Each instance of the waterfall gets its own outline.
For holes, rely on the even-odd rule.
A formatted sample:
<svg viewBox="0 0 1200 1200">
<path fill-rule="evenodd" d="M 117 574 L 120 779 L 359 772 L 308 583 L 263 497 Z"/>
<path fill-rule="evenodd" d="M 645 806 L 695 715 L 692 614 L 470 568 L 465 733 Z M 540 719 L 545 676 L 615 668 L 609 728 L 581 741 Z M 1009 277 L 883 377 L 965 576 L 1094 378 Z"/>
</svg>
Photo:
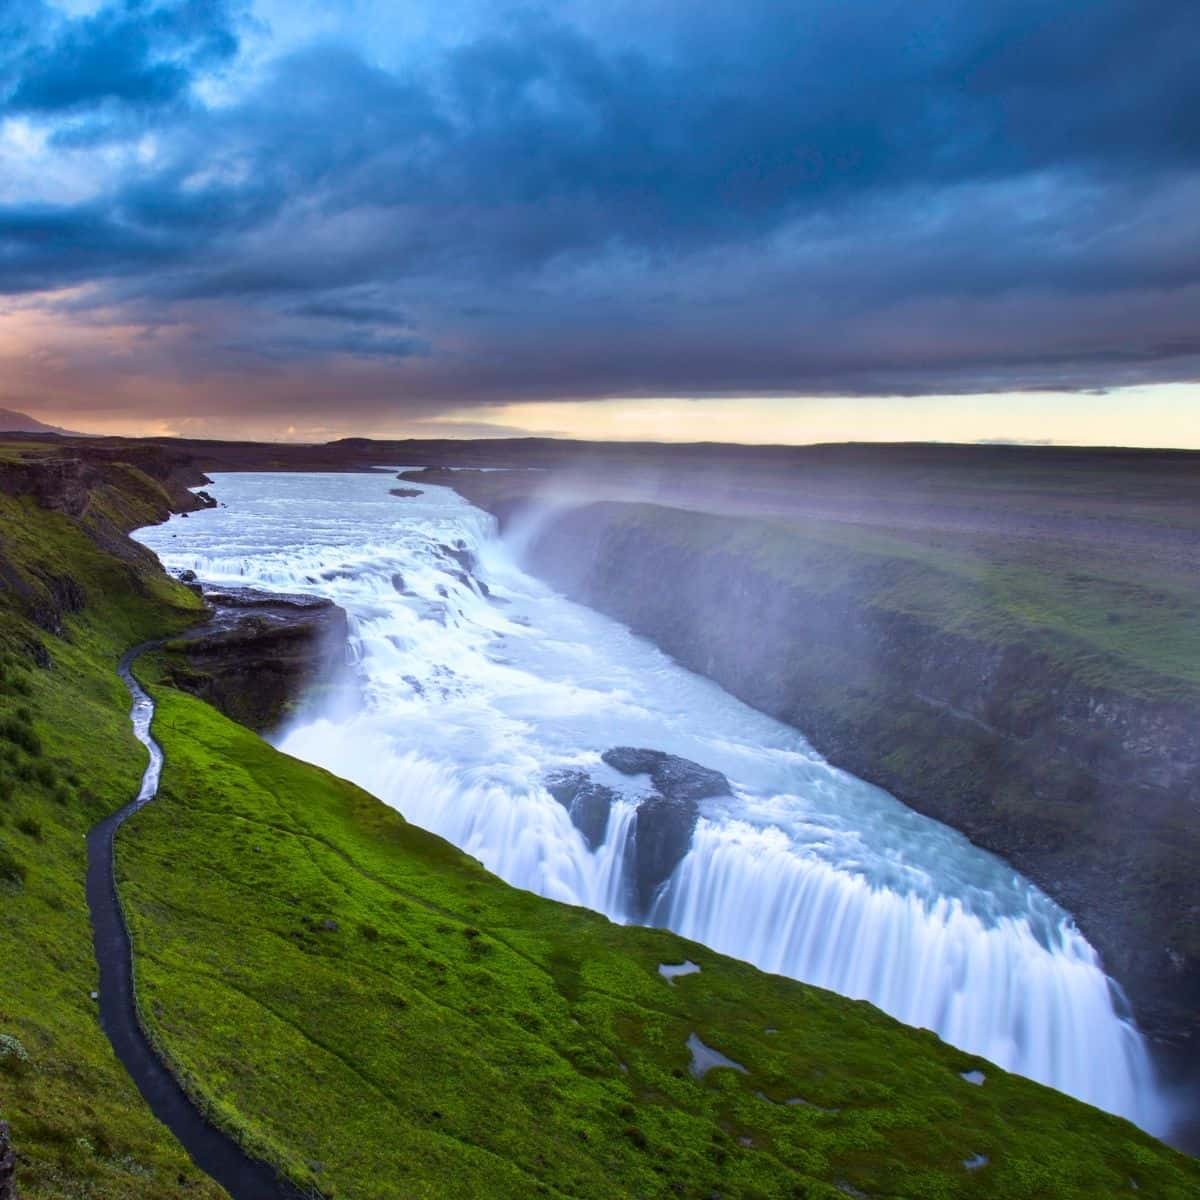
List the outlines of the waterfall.
<svg viewBox="0 0 1200 1200">
<path fill-rule="evenodd" d="M 137 533 L 173 569 L 192 569 L 204 580 L 326 595 L 347 609 L 362 693 L 358 704 L 305 717 L 276 738 L 280 748 L 357 782 L 421 826 L 449 839 L 512 884 L 560 901 L 588 906 L 620 922 L 646 920 L 759 966 L 874 1003 L 904 1022 L 932 1029 L 952 1044 L 1161 1132 L 1166 1120 L 1144 1043 L 1094 951 L 1063 910 L 1006 864 L 876 788 L 826 764 L 799 735 L 682 668 L 616 623 L 564 599 L 520 571 L 487 516 L 444 488 L 428 487 L 414 500 L 389 497 L 390 475 L 262 475 L 219 475 L 213 491 L 227 505 Z M 616 744 L 657 748 L 725 774 L 733 795 L 704 801 L 687 851 L 645 912 L 637 906 L 628 869 L 637 808 L 650 782 L 613 771 L 600 756 Z M 544 785 L 550 771 L 582 772 L 614 797 L 594 849 Z"/>
<path fill-rule="evenodd" d="M 772 972 L 792 976 L 854 998 L 869 1000 L 907 1024 L 932 1029 L 945 1039 L 1011 1070 L 1088 1100 L 1100 1107 L 1153 1121 L 1153 1109 L 1139 1107 L 1139 1098 L 1153 1094 L 1153 1081 L 1143 1042 L 1132 1024 L 1115 1016 L 1111 987 L 1092 948 L 1063 913 L 1048 946 L 1038 939 L 1028 918 L 1004 916 L 987 925 L 956 897 L 941 896 L 931 903 L 869 883 L 819 860 L 801 858 L 778 832 L 735 821 L 718 825 L 702 820 L 689 853 L 655 909 L 655 921 L 686 936 Z"/>
</svg>

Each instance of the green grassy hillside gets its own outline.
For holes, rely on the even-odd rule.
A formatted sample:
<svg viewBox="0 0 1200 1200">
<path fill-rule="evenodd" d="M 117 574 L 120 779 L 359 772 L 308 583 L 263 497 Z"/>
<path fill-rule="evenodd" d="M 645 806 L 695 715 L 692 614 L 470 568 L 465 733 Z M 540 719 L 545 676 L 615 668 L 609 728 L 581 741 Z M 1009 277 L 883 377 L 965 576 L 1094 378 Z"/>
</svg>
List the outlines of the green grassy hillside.
<svg viewBox="0 0 1200 1200">
<path fill-rule="evenodd" d="M 756 971 L 660 931 L 625 928 L 507 887 L 448 844 L 415 828 L 359 789 L 282 755 L 200 702 L 157 684 L 157 733 L 168 756 L 161 797 L 127 824 L 118 840 L 118 870 L 134 937 L 140 1003 L 148 1028 L 198 1100 L 254 1149 L 331 1197 L 844 1197 L 1089 1197 L 1132 1194 L 1183 1200 L 1200 1190 L 1200 1168 L 1127 1124 L 965 1055 L 864 1005 Z M 97 1026 L 88 921 L 83 895 L 85 829 L 131 796 L 144 761 L 125 720 L 129 701 L 114 672 L 122 648 L 195 619 L 195 600 L 136 554 L 124 560 L 95 545 L 91 510 L 69 517 L 0 492 L 3 789 L 0 793 L 0 1112 L 11 1122 L 25 1199 L 215 1197 L 221 1192 L 197 1174 L 129 1085 Z M 687 1041 L 692 1033 L 746 1067 L 691 1077 Z M 690 957 L 703 970 L 669 985 L 656 968 Z M 982 1088 L 962 1080 L 972 1067 L 986 1072 Z"/>
<path fill-rule="evenodd" d="M 150 1114 L 100 1031 L 93 992 L 96 976 L 85 890 L 85 832 L 98 819 L 124 804 L 134 794 L 145 761 L 127 720 L 128 695 L 114 671 L 121 650 L 150 635 L 194 619 L 194 596 L 143 564 L 142 569 L 100 551 L 76 521 L 22 499 L 0 494 L 0 847 L 0 1114 L 12 1124 L 21 1193 L 28 1200 L 213 1198 L 225 1194 L 196 1170 L 171 1136 Z M 27 614 L 54 615 L 53 581 L 65 579 L 75 584 L 61 636 L 48 633 Z"/>
<path fill-rule="evenodd" d="M 327 1193 L 357 1197 L 712 1196 L 1092 1197 L 1125 1192 L 1135 1179 L 1143 1194 L 1187 1196 L 1200 1182 L 1200 1170 L 1119 1121 L 961 1053 L 862 1004 L 760 972 L 662 931 L 618 927 L 585 910 L 559 906 L 504 885 L 467 857 L 343 781 L 288 758 L 190 697 L 160 688 L 156 729 L 168 757 L 162 798 L 138 817 L 121 843 L 119 865 L 139 951 L 141 999 L 160 1044 L 223 1121 L 301 1178 L 311 1172 Z M 687 1042 L 691 1033 L 748 1068 L 691 1078 Z M 686 959 L 703 970 L 668 985 L 657 966 Z M 988 1075 L 980 1088 L 960 1076 L 975 1067 Z M 962 1164 L 979 1153 L 990 1163 L 974 1174 Z"/>
<path fill-rule="evenodd" d="M 718 549 L 746 558 L 782 587 L 804 585 L 835 600 L 850 590 L 861 593 L 864 579 L 872 578 L 871 604 L 927 621 L 938 630 L 996 644 L 1027 644 L 1034 637 L 1060 673 L 1096 687 L 1127 693 L 1139 699 L 1196 702 L 1200 692 L 1200 603 L 1195 572 L 1183 568 L 1148 570 L 1146 563 L 1064 541 L 885 527 L 837 521 L 777 517 L 751 520 L 690 513 L 648 505 L 630 505 L 622 518 L 632 525 L 650 524 L 699 553 Z"/>
</svg>

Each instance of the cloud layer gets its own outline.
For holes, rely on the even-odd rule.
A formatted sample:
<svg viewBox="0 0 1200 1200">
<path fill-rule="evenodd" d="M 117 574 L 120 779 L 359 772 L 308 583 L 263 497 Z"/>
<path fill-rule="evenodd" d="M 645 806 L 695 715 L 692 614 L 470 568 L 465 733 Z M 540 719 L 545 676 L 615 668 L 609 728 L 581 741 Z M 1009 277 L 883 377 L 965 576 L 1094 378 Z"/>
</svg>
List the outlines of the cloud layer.
<svg viewBox="0 0 1200 1200">
<path fill-rule="evenodd" d="M 1200 373 L 1200 79 L 1194 63 L 1200 16 L 1193 0 L 857 0 L 839 5 L 742 0 L 405 6 L 389 22 L 351 2 L 338 11 L 193 0 L 122 0 L 75 16 L 39 0 L 9 0 L 0 17 L 0 315 L 0 401 L 182 407 L 319 416 L 335 404 L 376 428 L 396 414 L 423 415 L 513 400 L 668 395 L 954 392 L 1195 380 Z"/>
</svg>

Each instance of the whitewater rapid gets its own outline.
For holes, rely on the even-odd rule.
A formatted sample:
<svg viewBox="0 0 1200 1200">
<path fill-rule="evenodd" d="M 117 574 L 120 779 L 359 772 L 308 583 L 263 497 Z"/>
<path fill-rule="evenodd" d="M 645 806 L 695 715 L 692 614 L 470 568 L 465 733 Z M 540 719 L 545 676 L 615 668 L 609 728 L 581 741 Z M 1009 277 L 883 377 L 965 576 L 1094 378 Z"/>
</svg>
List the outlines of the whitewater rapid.
<svg viewBox="0 0 1200 1200">
<path fill-rule="evenodd" d="M 635 920 L 625 857 L 635 808 L 647 784 L 608 768 L 599 756 L 612 746 L 645 746 L 681 756 L 728 775 L 735 795 L 703 802 L 690 849 L 654 901 L 648 920 L 760 967 L 861 998 L 972 1053 L 1162 1132 L 1166 1119 L 1145 1046 L 1096 954 L 1063 910 L 1003 862 L 880 790 L 824 762 L 799 733 L 751 709 L 605 617 L 566 600 L 521 570 L 489 517 L 447 489 L 422 485 L 420 497 L 396 499 L 393 473 L 353 475 L 218 474 L 211 490 L 223 506 L 136 533 L 173 570 L 191 569 L 204 581 L 329 596 L 349 614 L 355 689 L 337 693 L 275 737 L 279 748 L 357 782 L 414 822 L 451 840 L 509 883 L 625 921 Z M 581 769 L 619 794 L 595 853 L 542 783 L 554 769 Z"/>
</svg>

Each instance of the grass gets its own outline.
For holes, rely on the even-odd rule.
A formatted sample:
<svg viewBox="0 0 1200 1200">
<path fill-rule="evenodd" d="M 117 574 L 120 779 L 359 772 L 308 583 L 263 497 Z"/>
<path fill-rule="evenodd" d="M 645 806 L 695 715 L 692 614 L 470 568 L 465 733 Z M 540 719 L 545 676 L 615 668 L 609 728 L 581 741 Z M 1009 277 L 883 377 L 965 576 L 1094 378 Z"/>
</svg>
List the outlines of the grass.
<svg viewBox="0 0 1200 1200">
<path fill-rule="evenodd" d="M 136 791 L 143 753 L 129 731 L 127 694 L 115 673 L 116 660 L 125 646 L 190 619 L 190 594 L 161 577 L 142 576 L 98 549 L 77 523 L 0 493 L 0 559 L 5 587 L 0 595 L 0 1112 L 11 1124 L 18 1157 L 18 1186 L 26 1200 L 214 1198 L 225 1194 L 197 1171 L 174 1140 L 147 1110 L 102 1033 L 91 993 L 97 984 L 85 890 L 85 832 L 97 819 L 125 803 Z M 69 574 L 87 593 L 87 609 L 68 619 L 67 637 L 49 636 L 29 621 L 22 592 L 43 599 L 42 577 Z M 37 667 L 29 648 L 35 644 L 46 647 L 50 667 Z"/>
<path fill-rule="evenodd" d="M 55 445 L 49 441 L 45 442 L 29 441 L 8 442 L 0 441 L 0 461 L 18 462 L 32 454 L 52 452 L 56 449 Z"/>
<path fill-rule="evenodd" d="M 469 858 L 342 780 L 285 756 L 191 697 L 159 687 L 156 731 L 168 758 L 161 798 L 131 822 L 120 842 L 119 870 L 137 947 L 139 994 L 152 1033 L 194 1089 L 248 1144 L 334 1197 L 642 1196 L 837 1197 L 839 1182 L 874 1196 L 1092 1197 L 1120 1192 L 1135 1178 L 1144 1194 L 1184 1197 L 1200 1185 L 1200 1170 L 1123 1122 L 983 1063 L 861 1004 L 758 971 L 665 932 L 616 926 L 587 911 L 554 904 L 501 883 Z M 749 1069 L 691 1078 L 686 1040 L 693 1031 Z M 656 967 L 689 958 L 703 971 L 668 986 Z M 964 1083 L 959 1074 L 978 1065 L 989 1077 L 982 1089 Z M 989 1156 L 989 1167 L 969 1175 L 962 1163 L 976 1153 Z"/>
<path fill-rule="evenodd" d="M 838 521 L 725 517 L 651 505 L 622 503 L 610 505 L 616 523 L 629 530 L 652 525 L 656 535 L 706 554 L 718 550 L 750 563 L 785 587 L 797 586 L 835 599 L 847 592 L 866 593 L 875 607 L 916 617 L 936 629 L 994 643 L 1035 644 L 1063 670 L 1094 685 L 1154 700 L 1200 699 L 1200 611 L 1195 578 L 1185 571 L 1147 571 L 1143 563 L 1128 563 L 1067 542 L 893 530 Z"/>
</svg>

